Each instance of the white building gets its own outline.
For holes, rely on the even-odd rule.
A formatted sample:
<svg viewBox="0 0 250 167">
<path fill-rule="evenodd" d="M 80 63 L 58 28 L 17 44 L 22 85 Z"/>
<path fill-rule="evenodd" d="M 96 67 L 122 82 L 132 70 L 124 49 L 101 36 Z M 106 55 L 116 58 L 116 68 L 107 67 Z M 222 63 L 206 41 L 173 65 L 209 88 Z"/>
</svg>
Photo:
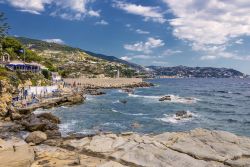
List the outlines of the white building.
<svg viewBox="0 0 250 167">
<path fill-rule="evenodd" d="M 52 72 L 52 81 L 57 82 L 57 81 L 61 81 L 62 79 L 62 77 L 57 73 L 59 72 Z"/>
</svg>

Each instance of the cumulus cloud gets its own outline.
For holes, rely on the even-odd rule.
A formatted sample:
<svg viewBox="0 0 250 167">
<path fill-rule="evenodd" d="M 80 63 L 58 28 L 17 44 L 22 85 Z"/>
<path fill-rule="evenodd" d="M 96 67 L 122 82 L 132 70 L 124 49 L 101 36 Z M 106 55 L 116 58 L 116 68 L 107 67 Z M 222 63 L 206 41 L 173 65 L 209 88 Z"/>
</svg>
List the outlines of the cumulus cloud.
<svg viewBox="0 0 250 167">
<path fill-rule="evenodd" d="M 46 10 L 47 8 L 51 16 L 58 16 L 64 19 L 73 20 L 80 20 L 87 16 L 98 17 L 100 17 L 100 11 L 96 11 L 91 9 L 88 9 L 87 5 L 95 1 L 93 0 L 4 0 L 5 3 L 8 3 L 19 10 L 23 12 L 28 12 L 34 14 L 40 14 Z"/>
<path fill-rule="evenodd" d="M 161 23 L 165 23 L 166 21 L 165 17 L 164 19 L 164 15 L 161 11 L 159 7 L 145 6 L 129 3 L 119 1 L 115 1 L 115 4 L 114 2 L 113 7 L 118 8 L 130 14 L 138 15 L 143 17 L 145 21 L 151 21 Z"/>
<path fill-rule="evenodd" d="M 61 39 L 56 38 L 54 39 L 44 39 L 43 41 L 51 43 L 64 44 L 66 43 Z"/>
<path fill-rule="evenodd" d="M 108 21 L 102 20 L 95 23 L 97 25 L 108 25 L 110 23 L 106 22 Z"/>
<path fill-rule="evenodd" d="M 236 58 L 228 53 L 226 51 L 229 41 L 235 38 L 246 35 L 249 36 L 250 34 L 250 17 L 249 13 L 250 9 L 250 0 L 226 0 L 228 1 L 220 0 L 208 0 L 204 1 L 198 0 L 163 0 L 170 8 L 172 12 L 175 16 L 175 18 L 170 20 L 170 24 L 173 28 L 173 34 L 180 39 L 190 41 L 194 50 L 204 51 L 209 53 L 208 59 L 214 59 L 214 56 Z"/>
<path fill-rule="evenodd" d="M 21 11 L 25 11 L 31 13 L 38 14 L 43 11 L 45 10 L 45 6 L 46 4 L 50 4 L 51 2 L 51 0 L 7 0 L 4 2 L 7 2 L 11 5 L 21 10 Z"/>
<path fill-rule="evenodd" d="M 166 44 L 162 41 L 164 40 L 153 38 L 154 37 L 149 37 L 151 38 L 148 38 L 146 42 L 137 42 L 133 44 L 125 44 L 124 47 L 126 50 L 141 52 L 147 53 L 151 53 L 152 51 L 152 49 L 161 47 L 165 45 Z"/>
</svg>

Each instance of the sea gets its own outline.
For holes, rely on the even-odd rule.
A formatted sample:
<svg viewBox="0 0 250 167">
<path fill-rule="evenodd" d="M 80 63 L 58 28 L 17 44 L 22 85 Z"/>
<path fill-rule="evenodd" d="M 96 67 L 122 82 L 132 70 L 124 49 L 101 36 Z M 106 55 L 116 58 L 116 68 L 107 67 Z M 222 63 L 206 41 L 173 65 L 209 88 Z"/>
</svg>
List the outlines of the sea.
<svg viewBox="0 0 250 167">
<path fill-rule="evenodd" d="M 67 135 L 73 133 L 86 135 L 90 134 L 94 134 L 98 132 L 109 132 L 118 133 L 131 131 L 143 134 L 157 134 L 167 132 L 187 131 L 197 128 L 203 128 L 213 130 L 222 130 L 245 136 L 250 136 L 250 79 L 203 79 L 153 79 L 145 81 L 155 84 L 155 87 L 143 88 L 139 88 L 135 89 L 134 94 L 128 94 L 119 89 L 113 89 L 103 90 L 107 94 L 100 96 L 87 96 L 85 103 L 72 106 L 64 106 L 45 110 L 39 109 L 34 113 L 51 112 L 59 117 L 62 122 L 59 126 L 63 135 Z M 185 111 L 193 117 L 177 120 L 175 113 L 179 111 Z M 172 101 L 159 101 L 160 98 L 167 95 L 171 97 Z"/>
</svg>

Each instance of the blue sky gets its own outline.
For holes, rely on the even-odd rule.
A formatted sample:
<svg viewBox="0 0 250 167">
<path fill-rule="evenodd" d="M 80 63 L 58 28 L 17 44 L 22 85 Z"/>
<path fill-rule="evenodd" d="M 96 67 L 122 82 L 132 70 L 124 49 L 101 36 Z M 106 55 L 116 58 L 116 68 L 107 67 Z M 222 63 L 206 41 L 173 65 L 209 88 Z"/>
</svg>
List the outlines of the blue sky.
<svg viewBox="0 0 250 167">
<path fill-rule="evenodd" d="M 250 75 L 250 0 L 208 0 L 204 1 L 198 0 L 106 0 L 0 0 L 0 11 L 4 11 L 11 27 L 10 35 L 22 36 L 54 42 L 62 43 L 87 50 L 114 56 L 143 65 L 173 66 L 178 65 L 223 67 L 234 68 Z"/>
</svg>

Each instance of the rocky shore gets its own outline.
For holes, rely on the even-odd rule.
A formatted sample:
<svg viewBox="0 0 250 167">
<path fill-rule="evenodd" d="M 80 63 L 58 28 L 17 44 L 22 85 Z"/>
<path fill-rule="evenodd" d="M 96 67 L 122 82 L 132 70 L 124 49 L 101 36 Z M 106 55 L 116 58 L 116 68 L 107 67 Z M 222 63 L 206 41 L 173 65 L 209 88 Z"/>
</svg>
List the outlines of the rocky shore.
<svg viewBox="0 0 250 167">
<path fill-rule="evenodd" d="M 0 135 L 0 167 L 65 167 L 69 166 L 88 167 L 184 167 L 250 167 L 250 138 L 237 136 L 231 133 L 222 131 L 214 131 L 203 129 L 197 129 L 187 132 L 176 132 L 151 135 L 147 134 L 139 134 L 132 132 L 125 132 L 120 134 L 106 133 L 105 132 L 87 136 L 83 136 L 71 135 L 66 137 L 62 137 L 58 126 L 61 122 L 59 118 L 49 113 L 34 114 L 30 112 L 37 108 L 48 107 L 69 104 L 75 104 L 83 101 L 84 97 L 79 94 L 74 94 L 47 101 L 31 108 L 21 109 L 17 109 L 10 107 L 11 101 L 11 88 L 2 84 L 0 98 L 1 98 Z M 93 89 L 88 91 L 89 94 L 98 95 L 102 95 L 102 92 Z M 180 117 L 186 117 L 187 113 L 181 111 L 175 114 Z M 123 91 L 129 91 L 133 87 L 129 87 Z"/>
<path fill-rule="evenodd" d="M 47 130 L 42 128 L 36 129 L 32 132 L 26 133 L 22 135 L 16 135 L 21 131 L 16 130 L 14 134 L 9 132 L 7 136 L 1 136 L 0 142 L 0 167 L 52 167 L 70 166 L 93 167 L 123 167 L 127 166 L 134 167 L 209 167 L 246 167 L 250 166 L 250 138 L 240 137 L 230 133 L 222 131 L 211 131 L 203 129 L 196 129 L 189 132 L 185 132 L 171 133 L 167 132 L 159 135 L 142 135 L 130 132 L 119 134 L 98 134 L 93 136 L 78 138 L 71 137 L 63 138 L 59 136 L 54 136 L 42 131 Z M 4 130 L 11 129 L 16 129 L 16 123 L 0 123 L 0 130 L 2 135 Z M 58 120 L 53 119 L 55 124 Z"/>
</svg>

